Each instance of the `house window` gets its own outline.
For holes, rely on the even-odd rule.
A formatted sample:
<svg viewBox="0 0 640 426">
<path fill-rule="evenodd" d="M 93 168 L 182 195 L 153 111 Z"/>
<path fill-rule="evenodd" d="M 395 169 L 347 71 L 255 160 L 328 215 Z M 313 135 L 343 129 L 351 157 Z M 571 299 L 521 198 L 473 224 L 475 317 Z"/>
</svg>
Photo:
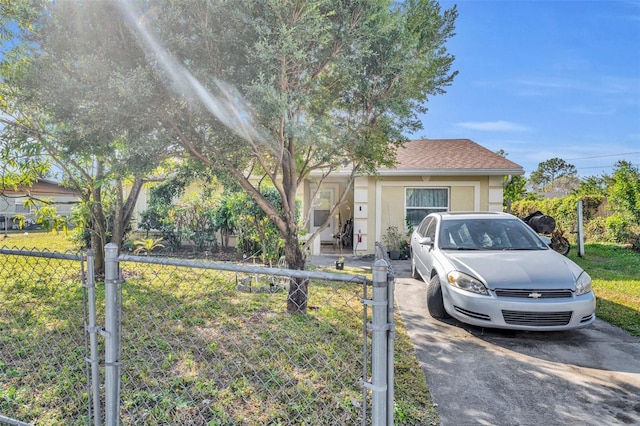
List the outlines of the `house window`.
<svg viewBox="0 0 640 426">
<path fill-rule="evenodd" d="M 414 228 L 418 226 L 424 217 L 430 213 L 437 212 L 448 211 L 449 207 L 449 190 L 446 188 L 406 188 L 406 217 L 410 222 Z"/>
</svg>

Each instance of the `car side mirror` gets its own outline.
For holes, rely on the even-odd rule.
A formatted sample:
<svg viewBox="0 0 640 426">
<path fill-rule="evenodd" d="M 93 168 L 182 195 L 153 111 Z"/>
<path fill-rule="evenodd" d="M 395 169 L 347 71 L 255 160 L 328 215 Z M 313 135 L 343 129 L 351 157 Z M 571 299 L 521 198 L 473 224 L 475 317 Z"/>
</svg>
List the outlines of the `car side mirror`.
<svg viewBox="0 0 640 426">
<path fill-rule="evenodd" d="M 427 236 L 428 237 L 423 237 L 418 240 L 418 243 L 421 245 L 426 245 L 431 247 L 432 248 L 434 244 L 432 238 Z"/>
<path fill-rule="evenodd" d="M 548 246 L 550 246 L 551 242 L 551 239 L 548 237 L 544 235 L 538 235 L 538 236 L 543 242 L 544 243 Z"/>
</svg>

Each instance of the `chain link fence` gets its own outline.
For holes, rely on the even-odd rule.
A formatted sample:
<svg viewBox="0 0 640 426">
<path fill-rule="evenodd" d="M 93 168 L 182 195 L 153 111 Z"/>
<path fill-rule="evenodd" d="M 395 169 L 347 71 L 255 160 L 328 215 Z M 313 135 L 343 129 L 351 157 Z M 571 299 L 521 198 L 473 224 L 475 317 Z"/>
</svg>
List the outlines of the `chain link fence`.
<svg viewBox="0 0 640 426">
<path fill-rule="evenodd" d="M 0 299 L 0 424 L 102 424 L 103 414 L 106 424 L 245 425 L 304 425 L 385 424 L 387 412 L 366 409 L 387 389 L 387 384 L 371 378 L 376 367 L 390 362 L 371 353 L 373 335 L 387 336 L 393 329 L 386 319 L 371 323 L 373 310 L 385 311 L 387 307 L 370 299 L 377 286 L 369 278 L 347 274 L 305 271 L 139 256 L 119 255 L 112 273 L 107 265 L 105 284 L 93 285 L 93 263 L 85 264 L 81 255 L 30 252 L 0 249 Z M 292 315 L 286 311 L 289 280 L 302 277 L 309 281 L 307 315 Z M 392 420 L 393 395 L 391 390 L 390 415 Z"/>
<path fill-rule="evenodd" d="M 364 396 L 362 382 L 365 365 L 363 322 L 365 313 L 362 302 L 370 280 L 342 274 L 308 273 L 308 315 L 292 315 L 287 312 L 287 290 L 293 271 L 240 265 L 203 263 L 190 261 L 120 256 L 122 319 L 122 338 L 120 417 L 124 424 L 241 425 L 269 424 L 278 425 L 338 425 L 363 423 Z"/>
<path fill-rule="evenodd" d="M 52 253 L 2 248 L 0 252 L 0 423 L 20 425 L 26 423 L 49 425 L 65 424 L 70 425 L 87 424 L 90 416 L 90 401 L 85 330 L 86 295 L 85 278 L 85 265 L 82 255 L 73 253 Z"/>
</svg>

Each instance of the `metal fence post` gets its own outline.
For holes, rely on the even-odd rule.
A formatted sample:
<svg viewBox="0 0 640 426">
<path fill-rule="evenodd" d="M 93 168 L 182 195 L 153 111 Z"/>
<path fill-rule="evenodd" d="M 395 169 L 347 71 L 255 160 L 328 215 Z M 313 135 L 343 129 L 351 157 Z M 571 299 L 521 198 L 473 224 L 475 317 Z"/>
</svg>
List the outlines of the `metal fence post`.
<svg viewBox="0 0 640 426">
<path fill-rule="evenodd" d="M 105 424 L 108 426 L 118 426 L 119 420 L 120 378 L 120 323 L 120 297 L 118 289 L 119 280 L 118 267 L 118 247 L 115 243 L 110 243 L 105 246 L 105 367 Z"/>
<path fill-rule="evenodd" d="M 584 239 L 583 216 L 583 200 L 578 200 L 577 205 L 577 231 L 578 255 L 583 258 L 585 253 L 584 248 Z"/>
<path fill-rule="evenodd" d="M 388 343 L 387 338 L 388 324 L 387 320 L 388 284 L 387 279 L 388 269 L 388 265 L 386 261 L 380 259 L 375 261 L 373 268 L 372 299 L 372 322 L 370 327 L 372 334 L 372 380 L 371 384 L 372 394 L 372 426 L 381 426 L 387 424 L 387 351 Z"/>
<path fill-rule="evenodd" d="M 394 369 L 395 334 L 394 309 L 395 276 L 393 273 L 389 273 L 387 279 L 388 284 L 387 291 L 387 323 L 389 327 L 389 331 L 387 337 L 387 397 L 387 425 L 394 425 L 394 401 L 395 395 L 394 382 L 395 378 Z"/>
<path fill-rule="evenodd" d="M 89 334 L 90 344 L 90 358 L 88 361 L 91 367 L 91 382 L 93 410 L 94 425 L 98 426 L 102 425 L 101 410 L 100 387 L 101 383 L 100 378 L 98 346 L 98 337 L 99 327 L 97 327 L 96 310 L 95 279 L 95 256 L 93 250 L 87 250 L 86 254 L 87 266 L 87 274 L 86 283 L 88 303 L 88 319 L 87 330 Z"/>
</svg>

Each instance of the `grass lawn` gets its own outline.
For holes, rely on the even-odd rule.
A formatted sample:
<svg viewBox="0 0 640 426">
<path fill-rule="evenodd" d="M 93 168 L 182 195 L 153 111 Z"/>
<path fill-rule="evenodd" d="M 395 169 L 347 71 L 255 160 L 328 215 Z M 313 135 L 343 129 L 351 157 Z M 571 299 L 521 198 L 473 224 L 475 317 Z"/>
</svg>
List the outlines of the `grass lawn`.
<svg viewBox="0 0 640 426">
<path fill-rule="evenodd" d="M 69 237 L 60 232 L 56 235 L 49 232 L 40 231 L 18 232 L 15 231 L 0 235 L 0 246 L 11 248 L 43 251 L 58 252 L 62 253 L 71 252 L 79 252 L 80 246 Z"/>
<path fill-rule="evenodd" d="M 353 424 L 358 419 L 362 388 L 359 382 L 362 372 L 362 291 L 360 285 L 319 282 L 310 286 L 310 313 L 303 317 L 287 315 L 284 309 L 286 293 L 249 293 L 237 291 L 236 277 L 227 272 L 123 263 L 126 280 L 123 286 L 123 344 L 122 423 L 187 424 Z M 81 406 L 87 399 L 84 375 L 82 317 L 82 300 L 77 273 L 68 273 L 78 265 L 58 267 L 55 259 L 11 257 L 0 266 L 0 324 L 3 345 L 0 349 L 0 413 L 37 424 L 81 424 L 87 410 Z M 397 425 L 427 425 L 439 422 L 412 346 L 398 315 L 395 361 L 395 416 Z M 57 252 L 78 251 L 72 241 L 64 236 L 41 233 L 13 233 L 0 242 L 4 247 Z M 347 267 L 346 273 L 362 275 L 371 272 Z M 98 283 L 98 298 L 105 297 Z"/>
<path fill-rule="evenodd" d="M 598 317 L 624 329 L 635 335 L 640 337 L 640 254 L 631 250 L 617 245 L 607 244 L 586 244 L 584 257 L 579 257 L 575 245 L 568 256 L 587 271 L 593 280 L 593 286 L 597 299 L 597 312 Z"/>
</svg>

